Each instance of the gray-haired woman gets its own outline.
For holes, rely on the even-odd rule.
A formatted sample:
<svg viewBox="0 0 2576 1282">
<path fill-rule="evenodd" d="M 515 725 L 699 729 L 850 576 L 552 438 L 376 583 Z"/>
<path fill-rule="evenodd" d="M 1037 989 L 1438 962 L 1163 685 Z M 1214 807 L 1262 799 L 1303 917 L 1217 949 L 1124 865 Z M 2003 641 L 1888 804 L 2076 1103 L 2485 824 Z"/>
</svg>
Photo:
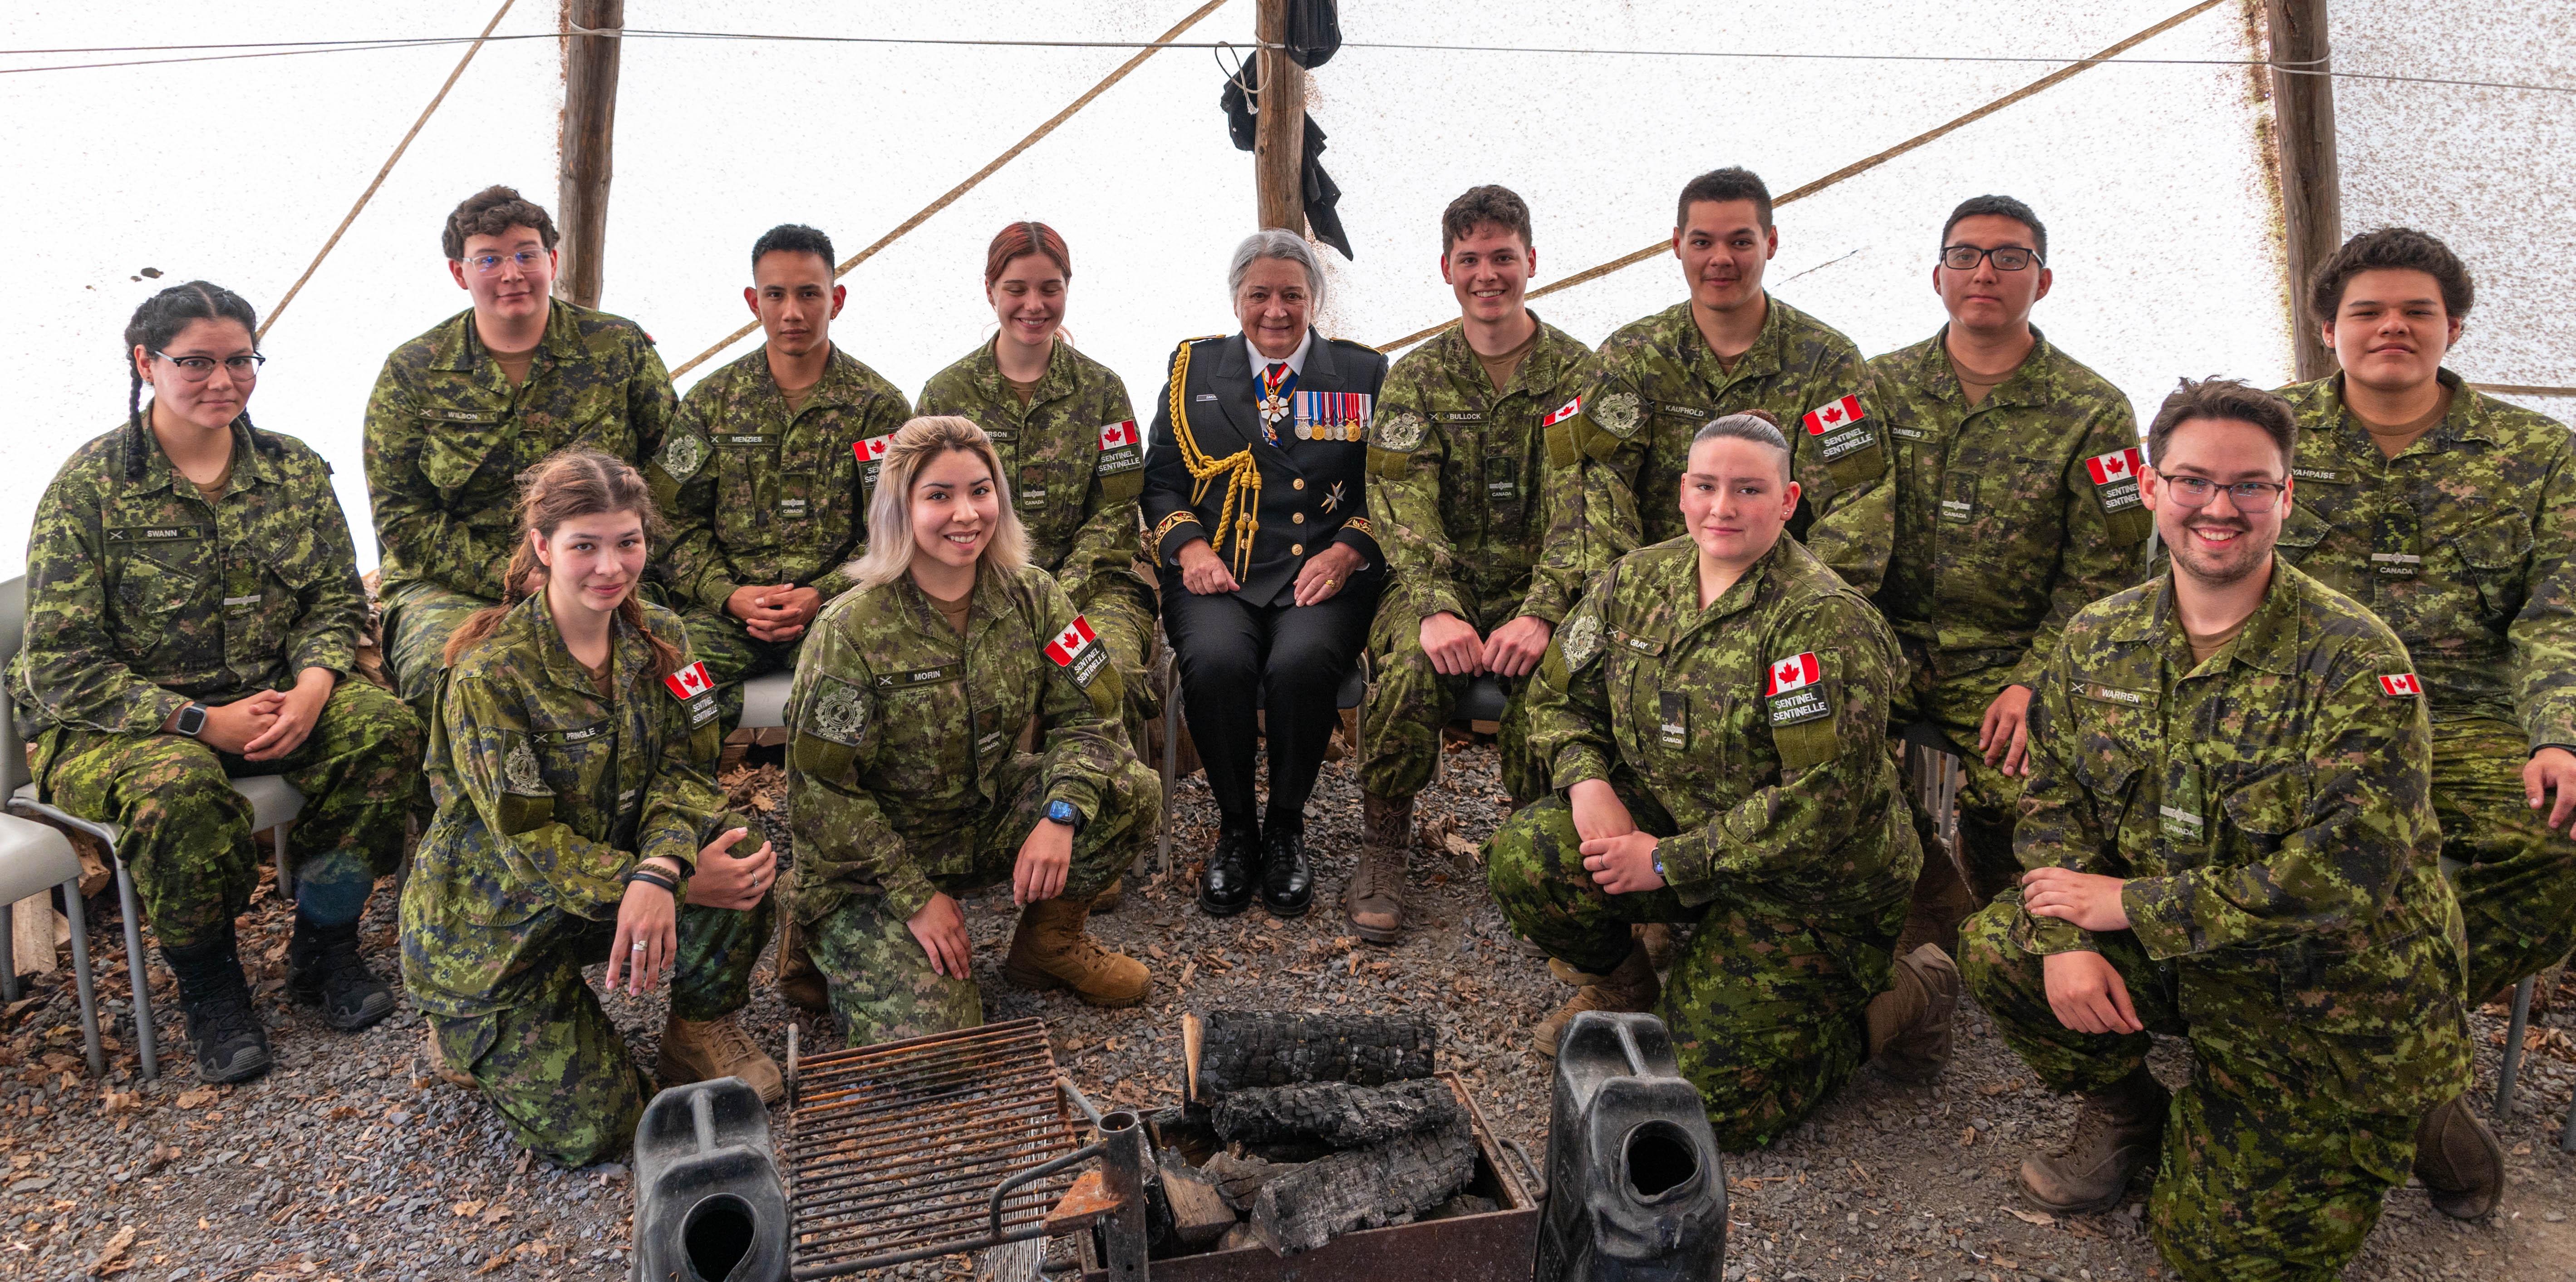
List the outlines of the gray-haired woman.
<svg viewBox="0 0 2576 1282">
<path fill-rule="evenodd" d="M 1220 831 L 1197 900 L 1213 916 L 1241 912 L 1255 896 L 1276 916 L 1302 916 L 1312 900 L 1312 872 L 1303 841 L 1304 809 L 1337 715 L 1336 690 L 1360 653 L 1385 573 L 1363 499 L 1368 424 L 1389 361 L 1363 344 L 1314 336 L 1309 318 L 1325 286 L 1311 247 L 1293 233 L 1268 229 L 1245 239 L 1234 252 L 1228 279 L 1240 333 L 1186 342 L 1177 347 L 1152 428 L 1142 502 L 1149 552 L 1160 566 L 1164 628 L 1179 661 L 1185 715 L 1220 811 Z M 1255 711 L 1266 708 L 1271 790 L 1265 815 L 1255 819 Z"/>
</svg>

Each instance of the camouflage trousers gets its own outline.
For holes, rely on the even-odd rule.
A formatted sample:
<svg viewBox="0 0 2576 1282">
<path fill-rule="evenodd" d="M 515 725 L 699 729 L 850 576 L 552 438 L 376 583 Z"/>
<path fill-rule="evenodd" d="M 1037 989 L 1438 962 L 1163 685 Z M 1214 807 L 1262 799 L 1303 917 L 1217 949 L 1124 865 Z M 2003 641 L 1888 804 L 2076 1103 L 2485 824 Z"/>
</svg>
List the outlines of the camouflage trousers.
<svg viewBox="0 0 2576 1282">
<path fill-rule="evenodd" d="M 118 827 L 117 857 L 130 869 L 139 898 L 163 947 L 183 947 L 216 939 L 246 907 L 258 883 L 260 856 L 252 840 L 252 806 L 228 782 L 234 777 L 279 774 L 305 798 L 285 850 L 289 872 L 306 882 L 301 907 L 321 925 L 356 921 L 376 878 L 396 870 L 403 854 L 406 816 L 423 755 L 423 733 L 411 714 L 393 695 L 361 679 L 338 682 L 303 744 L 281 759 L 254 763 L 176 734 L 124 735 L 55 728 L 39 738 L 35 771 L 48 801 L 70 813 Z"/>
<path fill-rule="evenodd" d="M 786 642 L 768 642 L 752 637 L 741 621 L 719 609 L 692 609 L 682 616 L 693 658 L 704 663 L 718 688 L 719 722 L 722 733 L 729 735 L 741 724 L 744 704 L 743 682 L 777 671 L 793 672 L 805 634 L 801 633 Z"/>
<path fill-rule="evenodd" d="M 832 1013 L 850 1047 L 979 1026 L 984 1020 L 979 990 L 972 980 L 940 976 L 903 918 L 894 914 L 881 894 L 849 894 L 817 921 L 801 910 L 797 915 L 816 966 L 826 976 Z M 907 852 L 963 851 L 964 860 L 945 860 L 955 870 L 930 876 L 940 892 L 957 899 L 1011 879 L 1021 845 L 1043 819 L 1047 785 L 1034 757 L 1022 755 L 1005 769 L 1019 777 L 1000 780 L 996 792 L 1011 799 L 965 819 L 946 836 L 906 834 Z M 1063 897 L 1081 902 L 1097 896 L 1132 865 L 1160 819 L 1160 777 L 1130 757 L 1121 764 L 1095 815 L 1076 834 Z"/>
<path fill-rule="evenodd" d="M 2182 1278 L 2200 1282 L 2337 1279 L 2380 1215 L 2383 1192 L 2406 1181 L 2414 1154 L 2412 1117 L 2354 1111 L 2319 1091 L 2282 1088 L 2276 1065 L 2250 1061 L 2278 1013 L 2249 1003 L 2242 1026 L 2230 1027 L 2185 1018 L 2174 963 L 2149 960 L 2132 933 L 2124 931 L 2094 936 L 2122 978 L 2139 1019 L 2151 1032 L 2188 1037 L 2194 1050 L 2192 1081 L 2173 1097 L 2147 1212 L 2160 1253 Z M 2042 958 L 2021 950 L 2011 934 L 2021 911 L 2017 895 L 1979 911 L 1963 929 L 1959 962 L 1967 988 L 1995 1021 L 2005 1041 L 2051 1089 L 2063 1092 L 2104 1089 L 2146 1062 L 2150 1034 L 2084 1034 L 2065 1028 L 2048 1004 Z"/>
<path fill-rule="evenodd" d="M 498 603 L 493 600 L 451 591 L 425 580 L 410 580 L 382 588 L 382 642 L 387 671 L 399 694 L 425 726 L 435 715 L 433 703 L 445 665 L 444 649 L 449 639 L 475 612 Z"/>
<path fill-rule="evenodd" d="M 1411 799 L 1427 786 L 1435 773 L 1442 733 L 1475 678 L 1438 674 L 1420 643 L 1420 618 L 1399 593 L 1382 596 L 1367 639 L 1373 679 L 1362 715 L 1360 780 L 1367 795 L 1392 800 Z M 1500 678 L 1509 697 L 1498 734 L 1501 779 L 1517 806 L 1524 806 L 1549 791 L 1546 773 L 1527 748 L 1526 678 Z"/>
<path fill-rule="evenodd" d="M 2548 811 L 2528 808 L 2521 772 L 2530 755 L 2525 733 L 2510 724 L 2490 717 L 2439 723 L 2433 740 L 2433 799 L 2443 836 L 2443 855 L 2464 865 L 2451 877 L 2470 943 L 2468 1000 L 2479 1003 L 2524 977 L 2548 968 L 2576 947 L 2576 842 L 2545 827 Z"/>
<path fill-rule="evenodd" d="M 1490 886 L 1513 929 L 1577 970 L 1598 975 L 1614 969 L 1633 947 L 1629 926 L 1642 923 L 1696 923 L 1686 951 L 1670 972 L 1656 1013 L 1673 1033 L 1682 1073 L 1698 1089 L 1720 1145 L 1732 1152 L 1760 1148 L 1783 1136 L 1822 1104 L 1868 1057 L 1865 1006 L 1890 984 L 1891 948 L 1907 907 L 1898 899 L 1867 920 L 1844 917 L 1803 919 L 1725 889 L 1706 905 L 1688 906 L 1670 889 L 1613 896 L 1599 889 L 1583 867 L 1570 805 L 1552 795 L 1512 815 L 1496 832 L 1488 848 Z M 1619 789 L 1639 828 L 1661 837 L 1677 828 L 1650 798 Z"/>
<path fill-rule="evenodd" d="M 654 1090 L 582 972 L 584 966 L 604 962 L 615 937 L 614 921 L 591 922 L 556 913 L 543 916 L 567 925 L 566 937 L 533 972 L 513 976 L 511 1004 L 474 1016 L 425 1015 L 447 1064 L 471 1075 L 518 1143 L 557 1163 L 575 1168 L 612 1157 L 627 1145 Z M 772 928 L 773 905 L 768 902 L 750 912 L 682 904 L 677 917 L 678 947 L 665 981 L 673 1017 L 693 1021 L 715 1020 L 748 1004 L 750 978 Z"/>
<path fill-rule="evenodd" d="M 1912 724 L 1925 721 L 1938 728 L 1956 750 L 1963 775 L 1957 797 L 1960 853 L 1971 879 L 1968 892 L 1979 905 L 2016 883 L 2023 870 L 2013 852 L 2013 832 L 2024 781 L 1988 764 L 1976 747 L 1987 709 L 2001 693 L 2008 668 L 1990 668 L 1946 680 L 1935 678 L 1930 657 L 1918 641 L 1905 641 L 1909 680 L 1890 708 L 1891 736 Z M 1912 786 L 1910 770 L 1906 792 L 1916 828 L 1928 856 L 1937 850 L 1933 821 Z M 1936 857 L 1927 857 L 1924 878 L 1954 878 L 1957 874 Z"/>
</svg>

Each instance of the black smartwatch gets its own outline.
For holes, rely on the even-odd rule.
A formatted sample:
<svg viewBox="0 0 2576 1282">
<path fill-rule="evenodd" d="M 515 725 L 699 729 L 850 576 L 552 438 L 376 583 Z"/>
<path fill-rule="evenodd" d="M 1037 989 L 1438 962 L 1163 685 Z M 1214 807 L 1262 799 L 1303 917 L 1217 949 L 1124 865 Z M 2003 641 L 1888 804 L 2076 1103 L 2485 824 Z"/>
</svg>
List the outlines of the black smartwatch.
<svg viewBox="0 0 2576 1282">
<path fill-rule="evenodd" d="M 209 709 L 202 704 L 190 702 L 179 713 L 174 722 L 174 728 L 177 733 L 193 739 L 199 737 L 209 716 Z"/>
<path fill-rule="evenodd" d="M 1080 826 L 1080 816 L 1078 811 L 1068 800 L 1056 799 L 1049 802 L 1044 812 L 1044 818 L 1048 821 L 1064 825 L 1078 831 Z"/>
</svg>

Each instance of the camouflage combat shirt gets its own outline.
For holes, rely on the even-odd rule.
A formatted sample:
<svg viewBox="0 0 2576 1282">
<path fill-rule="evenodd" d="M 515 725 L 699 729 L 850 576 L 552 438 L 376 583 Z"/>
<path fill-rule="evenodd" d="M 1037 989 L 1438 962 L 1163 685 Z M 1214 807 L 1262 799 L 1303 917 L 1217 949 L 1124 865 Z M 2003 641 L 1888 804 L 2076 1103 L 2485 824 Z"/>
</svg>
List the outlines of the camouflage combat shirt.
<svg viewBox="0 0 2576 1282">
<path fill-rule="evenodd" d="M 2279 555 L 2374 611 L 2396 632 L 2416 661 L 2435 722 L 2478 715 L 2522 726 L 2532 747 L 2576 747 L 2576 580 L 2576 454 L 2566 425 L 2470 389 L 2447 368 L 2437 375 L 2454 393 L 2448 415 L 2392 460 L 2344 407 L 2339 376 L 2282 389 L 2296 410 L 2300 428 L 2294 497 L 2278 542 Z"/>
<path fill-rule="evenodd" d="M 677 600 L 718 612 L 737 587 L 785 584 L 815 587 L 827 601 L 851 586 L 842 567 L 864 550 L 867 506 L 884 443 L 912 414 L 897 387 L 836 346 L 801 409 L 791 411 L 770 370 L 764 345 L 711 373 L 690 390 L 645 474 L 672 527 L 665 561 Z"/>
<path fill-rule="evenodd" d="M 1116 373 L 1059 339 L 1027 406 L 1003 380 L 991 342 L 935 375 L 922 390 L 921 415 L 959 415 L 975 421 L 991 437 L 1011 490 L 1013 505 L 1027 530 L 1031 562 L 1055 575 L 1074 602 L 1088 602 L 1094 579 L 1125 578 L 1132 583 L 1142 541 L 1138 499 L 1143 483 L 1143 441 L 1124 385 Z"/>
<path fill-rule="evenodd" d="M 1571 407 L 1589 373 L 1590 353 L 1578 340 L 1543 322 L 1508 386 L 1499 393 L 1460 328 L 1453 326 L 1395 362 L 1383 386 L 1370 432 L 1367 504 L 1379 523 L 1379 542 L 1393 575 L 1389 589 L 1417 619 L 1449 611 L 1485 633 L 1520 615 L 1559 623 L 1582 585 L 1567 557 L 1542 567 L 1541 556 L 1553 506 L 1580 501 L 1577 466 L 1551 467 L 1546 450 L 1544 420 Z"/>
<path fill-rule="evenodd" d="M 2460 915 L 2438 868 L 2439 831 L 2430 799 L 2430 730 L 2406 650 L 2389 628 L 2357 603 L 2277 559 L 2267 597 L 2230 644 L 2198 665 L 2177 619 L 2169 576 L 2124 591 L 2080 611 L 2042 672 L 2032 707 L 2030 768 L 2014 842 L 2023 867 L 2059 866 L 2129 879 L 2121 900 L 2137 940 L 2151 959 L 2178 959 L 2179 1007 L 2186 1018 L 2282 1076 L 2282 1088 L 2318 1091 L 2363 1111 L 2419 1114 L 2465 1087 L 2468 1053 Z M 2022 915 L 2015 939 L 2034 954 L 2097 949 L 2088 933 L 2066 922 Z"/>
<path fill-rule="evenodd" d="M 554 451 L 585 445 L 639 466 L 660 446 L 677 404 L 668 374 L 645 331 L 622 318 L 555 300 L 525 383 L 515 386 L 482 345 L 470 308 L 396 349 L 387 359 L 368 404 L 364 431 L 366 468 L 386 587 L 417 579 L 464 594 L 498 601 L 519 528 L 513 511 L 522 475 Z"/>
<path fill-rule="evenodd" d="M 826 606 L 809 632 L 789 700 L 789 804 L 799 864 L 798 919 L 817 922 L 851 894 L 883 895 L 892 918 L 906 921 L 936 894 L 931 877 L 965 872 L 973 862 L 975 825 L 988 808 L 1013 802 L 996 794 L 995 777 L 1033 717 L 1039 722 L 1039 771 L 1048 798 L 1070 801 L 1086 822 L 1095 817 L 1109 776 L 1128 752 L 1118 724 L 1123 681 L 1104 644 L 1093 638 L 1058 582 L 1034 565 L 1004 573 L 987 566 L 978 573 L 965 636 L 960 636 L 907 575 L 885 585 L 847 593 Z"/>
<path fill-rule="evenodd" d="M 2086 605 L 2141 579 L 2152 518 L 2139 497 L 2137 422 L 2126 396 L 2093 371 L 2059 351 L 2034 329 L 2037 343 L 2019 367 L 1978 406 L 1969 407 L 1946 354 L 1946 327 L 1926 342 L 1870 360 L 1875 402 L 1894 451 L 1895 539 L 1886 579 L 1873 598 L 1901 636 L 1927 645 L 1939 680 L 1999 667 L 1994 687 L 2034 683 L 2069 618 Z"/>
<path fill-rule="evenodd" d="M 38 502 L 29 547 L 24 647 L 9 675 L 24 735 L 58 726 L 107 733 L 153 735 L 190 701 L 220 706 L 262 691 L 289 689 L 304 669 L 321 667 L 343 676 L 355 670 L 355 643 L 366 613 L 352 542 L 323 458 L 298 440 L 234 421 L 231 479 L 213 504 L 171 464 L 150 427 L 133 420 L 75 450 Z"/>
</svg>

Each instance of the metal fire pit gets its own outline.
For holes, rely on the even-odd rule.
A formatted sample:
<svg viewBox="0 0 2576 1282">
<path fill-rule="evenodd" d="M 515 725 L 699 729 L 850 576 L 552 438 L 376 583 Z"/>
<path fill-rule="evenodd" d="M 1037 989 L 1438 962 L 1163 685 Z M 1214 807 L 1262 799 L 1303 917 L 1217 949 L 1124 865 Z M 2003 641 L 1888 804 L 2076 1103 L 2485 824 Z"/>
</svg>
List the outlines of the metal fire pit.
<svg viewBox="0 0 2576 1282">
<path fill-rule="evenodd" d="M 1041 1020 L 1027 1019 L 801 1058 L 790 1045 L 787 1166 L 795 1279 L 825 1278 L 1066 1231 L 1067 1223 L 1049 1224 L 1046 1216 L 1076 1179 L 1078 1165 L 1105 1152 L 1103 1144 L 1084 1145 L 1079 1127 L 1098 1126 L 1101 1120 L 1070 1082 L 1058 1076 Z"/>
</svg>

